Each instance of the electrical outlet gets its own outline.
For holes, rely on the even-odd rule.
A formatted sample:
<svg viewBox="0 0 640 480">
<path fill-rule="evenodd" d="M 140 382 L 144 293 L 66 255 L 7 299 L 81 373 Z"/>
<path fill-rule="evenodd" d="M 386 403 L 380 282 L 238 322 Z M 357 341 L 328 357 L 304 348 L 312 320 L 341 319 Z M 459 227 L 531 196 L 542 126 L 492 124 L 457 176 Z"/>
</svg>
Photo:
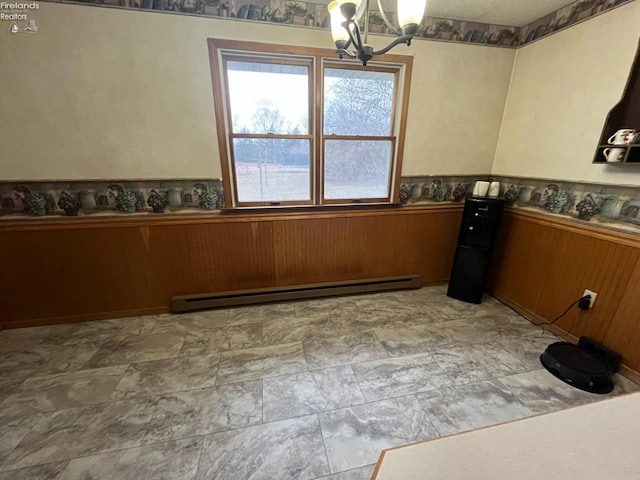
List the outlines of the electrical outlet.
<svg viewBox="0 0 640 480">
<path fill-rule="evenodd" d="M 587 289 L 585 289 L 583 295 L 584 296 L 589 295 L 591 296 L 590 301 L 589 308 L 593 308 L 597 295 L 598 294 L 594 292 Z"/>
</svg>

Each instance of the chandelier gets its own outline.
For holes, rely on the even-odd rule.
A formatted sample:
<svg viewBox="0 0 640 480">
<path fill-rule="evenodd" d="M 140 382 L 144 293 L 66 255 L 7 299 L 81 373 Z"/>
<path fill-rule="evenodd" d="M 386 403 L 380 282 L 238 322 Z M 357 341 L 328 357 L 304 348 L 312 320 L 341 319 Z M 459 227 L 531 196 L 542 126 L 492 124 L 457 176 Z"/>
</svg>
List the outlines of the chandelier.
<svg viewBox="0 0 640 480">
<path fill-rule="evenodd" d="M 367 42 L 369 23 L 369 0 L 335 0 L 328 5 L 331 21 L 332 36 L 337 48 L 336 52 L 341 59 L 345 57 L 356 58 L 362 62 L 364 67 L 375 56 L 384 54 L 399 44 L 410 46 L 411 40 L 416 33 L 424 15 L 426 0 L 397 0 L 397 13 L 400 29 L 395 28 L 388 19 L 381 5 L 381 0 L 377 0 L 380 15 L 387 27 L 399 36 L 386 47 L 376 51 Z M 358 22 L 364 12 L 364 39 L 362 38 Z M 355 51 L 349 50 L 352 45 Z"/>
</svg>

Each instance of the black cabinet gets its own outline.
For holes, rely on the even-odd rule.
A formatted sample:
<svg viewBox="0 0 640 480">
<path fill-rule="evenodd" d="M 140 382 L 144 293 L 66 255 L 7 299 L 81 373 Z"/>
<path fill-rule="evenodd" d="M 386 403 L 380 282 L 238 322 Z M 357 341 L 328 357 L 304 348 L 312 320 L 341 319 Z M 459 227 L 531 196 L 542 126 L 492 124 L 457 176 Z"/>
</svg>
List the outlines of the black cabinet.
<svg viewBox="0 0 640 480">
<path fill-rule="evenodd" d="M 465 202 L 465 206 L 458 239 L 458 243 L 450 278 L 447 296 L 471 303 L 481 303 L 487 272 L 497 235 L 504 206 L 504 199 L 481 197 L 468 197 Z"/>
</svg>

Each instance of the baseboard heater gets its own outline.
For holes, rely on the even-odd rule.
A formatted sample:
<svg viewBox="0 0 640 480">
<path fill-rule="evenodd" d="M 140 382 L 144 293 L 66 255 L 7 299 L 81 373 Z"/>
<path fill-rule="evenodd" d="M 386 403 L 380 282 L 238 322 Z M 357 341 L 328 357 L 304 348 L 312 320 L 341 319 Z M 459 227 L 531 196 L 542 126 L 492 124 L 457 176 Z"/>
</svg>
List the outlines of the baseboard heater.
<svg viewBox="0 0 640 480">
<path fill-rule="evenodd" d="M 202 294 L 175 296 L 171 298 L 172 312 L 185 312 L 225 307 L 289 301 L 333 296 L 337 296 L 420 288 L 422 281 L 420 275 L 411 275 L 407 276 L 378 278 L 290 286 L 233 291 L 217 293 Z"/>
</svg>

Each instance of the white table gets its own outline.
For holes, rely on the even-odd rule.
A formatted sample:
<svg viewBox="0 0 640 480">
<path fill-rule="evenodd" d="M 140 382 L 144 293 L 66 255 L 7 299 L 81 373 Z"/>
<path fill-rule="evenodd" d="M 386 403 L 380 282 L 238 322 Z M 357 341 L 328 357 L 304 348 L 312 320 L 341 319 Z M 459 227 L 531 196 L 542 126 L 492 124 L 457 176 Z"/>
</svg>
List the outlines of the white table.
<svg viewBox="0 0 640 480">
<path fill-rule="evenodd" d="M 383 451 L 372 479 L 379 480 L 567 480 L 640 480 L 640 392 L 561 411 L 533 417 Z"/>
</svg>

